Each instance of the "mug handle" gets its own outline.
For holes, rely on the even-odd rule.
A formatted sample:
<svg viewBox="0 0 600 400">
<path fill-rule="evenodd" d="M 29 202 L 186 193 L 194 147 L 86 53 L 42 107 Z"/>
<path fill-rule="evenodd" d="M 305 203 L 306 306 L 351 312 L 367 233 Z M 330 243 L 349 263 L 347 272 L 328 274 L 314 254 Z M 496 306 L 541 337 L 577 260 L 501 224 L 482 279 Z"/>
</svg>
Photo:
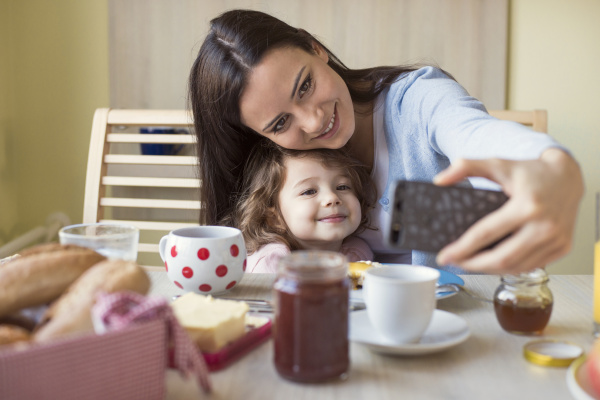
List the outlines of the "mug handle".
<svg viewBox="0 0 600 400">
<path fill-rule="evenodd" d="M 169 235 L 165 235 L 160 239 L 159 246 L 159 252 L 160 256 L 164 263 L 165 260 L 166 261 L 165 251 L 167 240 Z"/>
</svg>

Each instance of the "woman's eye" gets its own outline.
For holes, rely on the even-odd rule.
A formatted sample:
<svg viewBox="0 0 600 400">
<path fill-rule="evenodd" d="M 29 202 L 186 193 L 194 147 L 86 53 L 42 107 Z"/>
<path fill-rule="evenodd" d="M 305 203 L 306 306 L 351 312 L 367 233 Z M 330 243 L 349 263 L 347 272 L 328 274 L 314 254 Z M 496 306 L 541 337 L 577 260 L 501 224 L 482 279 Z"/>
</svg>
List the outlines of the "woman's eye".
<svg viewBox="0 0 600 400">
<path fill-rule="evenodd" d="M 306 78 L 300 87 L 298 91 L 299 96 L 302 97 L 311 89 L 313 82 L 312 78 L 310 74 L 308 74 Z"/>
<path fill-rule="evenodd" d="M 306 190 L 302 192 L 301 191 L 301 196 L 305 196 L 312 195 L 316 194 L 316 190 L 314 189 L 310 189 Z"/>
<path fill-rule="evenodd" d="M 285 127 L 288 117 L 289 116 L 284 116 L 278 120 L 273 129 L 273 133 L 276 133 L 282 131 Z"/>
</svg>

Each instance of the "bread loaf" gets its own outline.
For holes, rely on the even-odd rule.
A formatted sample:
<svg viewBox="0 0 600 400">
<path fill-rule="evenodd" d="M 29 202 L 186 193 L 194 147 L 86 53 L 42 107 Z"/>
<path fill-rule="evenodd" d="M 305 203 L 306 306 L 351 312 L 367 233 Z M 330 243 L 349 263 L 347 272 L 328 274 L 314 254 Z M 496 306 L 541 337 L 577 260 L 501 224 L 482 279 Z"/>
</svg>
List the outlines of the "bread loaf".
<svg viewBox="0 0 600 400">
<path fill-rule="evenodd" d="M 56 299 L 87 269 L 106 258 L 92 250 L 74 245 L 62 245 L 54 243 L 36 246 L 22 252 L 20 256 L 0 266 L 0 317 L 4 316 L 24 308 L 45 304 Z"/>
<path fill-rule="evenodd" d="M 18 342 L 29 341 L 30 337 L 30 333 L 25 329 L 21 327 L 17 326 L 9 325 L 0 325 L 0 346 L 11 344 Z"/>
<path fill-rule="evenodd" d="M 0 318 L 0 326 L 9 325 L 17 326 L 23 328 L 28 331 L 32 331 L 35 327 L 37 325 L 37 321 L 41 318 L 41 313 L 36 314 L 32 313 L 28 313 L 28 314 L 20 312 L 18 313 L 14 313 Z M 39 318 L 34 318 L 37 316 Z M 38 309 L 41 310 L 41 308 Z"/>
<path fill-rule="evenodd" d="M 80 246 L 72 244 L 62 244 L 54 242 L 49 243 L 45 243 L 34 246 L 24 249 L 19 252 L 18 256 L 24 257 L 36 254 L 45 253 L 49 253 L 58 251 L 71 250 L 78 250 L 85 249 L 85 247 Z"/>
<path fill-rule="evenodd" d="M 112 293 L 120 291 L 132 291 L 142 294 L 146 294 L 150 287 L 150 280 L 142 267 L 132 261 L 114 260 L 106 260 L 95 265 L 78 278 L 61 297 L 52 304 L 42 319 L 41 325 L 34 334 L 34 341 L 43 342 L 68 334 L 88 332 L 94 331 L 91 317 L 91 310 L 97 295 L 102 292 L 107 293 Z"/>
</svg>

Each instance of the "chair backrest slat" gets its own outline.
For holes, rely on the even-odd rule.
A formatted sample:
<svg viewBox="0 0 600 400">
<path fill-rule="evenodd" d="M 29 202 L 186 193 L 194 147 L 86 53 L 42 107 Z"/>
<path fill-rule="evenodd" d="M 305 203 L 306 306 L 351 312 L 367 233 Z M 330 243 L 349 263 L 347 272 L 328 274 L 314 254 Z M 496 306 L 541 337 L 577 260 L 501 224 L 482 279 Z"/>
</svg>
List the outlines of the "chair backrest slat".
<svg viewBox="0 0 600 400">
<path fill-rule="evenodd" d="M 162 143 L 166 144 L 183 143 L 190 144 L 195 143 L 195 138 L 189 135 L 152 134 L 154 135 L 140 134 L 125 134 L 109 133 L 106 140 L 110 143 Z"/>
<path fill-rule="evenodd" d="M 88 161 L 83 223 L 98 222 L 121 223 L 134 225 L 140 229 L 140 237 L 138 261 L 142 265 L 162 268 L 163 264 L 157 254 L 159 239 L 173 229 L 199 225 L 199 211 L 202 205 L 199 199 L 200 181 L 197 177 L 197 161 L 191 114 L 184 110 L 148 110 L 98 109 L 94 116 Z"/>
<path fill-rule="evenodd" d="M 132 177 L 110 176 L 105 176 L 102 180 L 103 185 L 112 186 L 129 186 L 152 187 L 168 187 L 191 188 L 200 188 L 200 180 L 191 178 L 168 178 L 146 177 Z"/>
<path fill-rule="evenodd" d="M 535 131 L 540 132 L 547 133 L 547 110 L 518 111 L 512 110 L 490 110 L 489 114 L 497 118 L 517 122 L 530 127 Z"/>
</svg>

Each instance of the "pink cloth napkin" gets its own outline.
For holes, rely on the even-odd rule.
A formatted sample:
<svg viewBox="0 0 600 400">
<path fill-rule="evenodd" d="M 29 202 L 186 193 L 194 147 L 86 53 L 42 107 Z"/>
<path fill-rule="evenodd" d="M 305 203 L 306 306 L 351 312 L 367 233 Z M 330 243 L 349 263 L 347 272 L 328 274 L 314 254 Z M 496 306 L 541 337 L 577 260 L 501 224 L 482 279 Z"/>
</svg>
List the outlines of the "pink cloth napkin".
<svg viewBox="0 0 600 400">
<path fill-rule="evenodd" d="M 176 318 L 166 299 L 156 296 L 148 297 L 132 292 L 121 292 L 110 294 L 99 294 L 92 310 L 94 320 L 102 325 L 106 331 L 119 330 L 133 324 L 158 319 L 164 319 L 167 326 L 168 347 L 172 347 L 174 358 L 174 366 L 186 377 L 195 376 L 203 390 L 208 394 L 211 390 L 211 386 L 208 369 L 203 358 L 189 337 Z"/>
</svg>

